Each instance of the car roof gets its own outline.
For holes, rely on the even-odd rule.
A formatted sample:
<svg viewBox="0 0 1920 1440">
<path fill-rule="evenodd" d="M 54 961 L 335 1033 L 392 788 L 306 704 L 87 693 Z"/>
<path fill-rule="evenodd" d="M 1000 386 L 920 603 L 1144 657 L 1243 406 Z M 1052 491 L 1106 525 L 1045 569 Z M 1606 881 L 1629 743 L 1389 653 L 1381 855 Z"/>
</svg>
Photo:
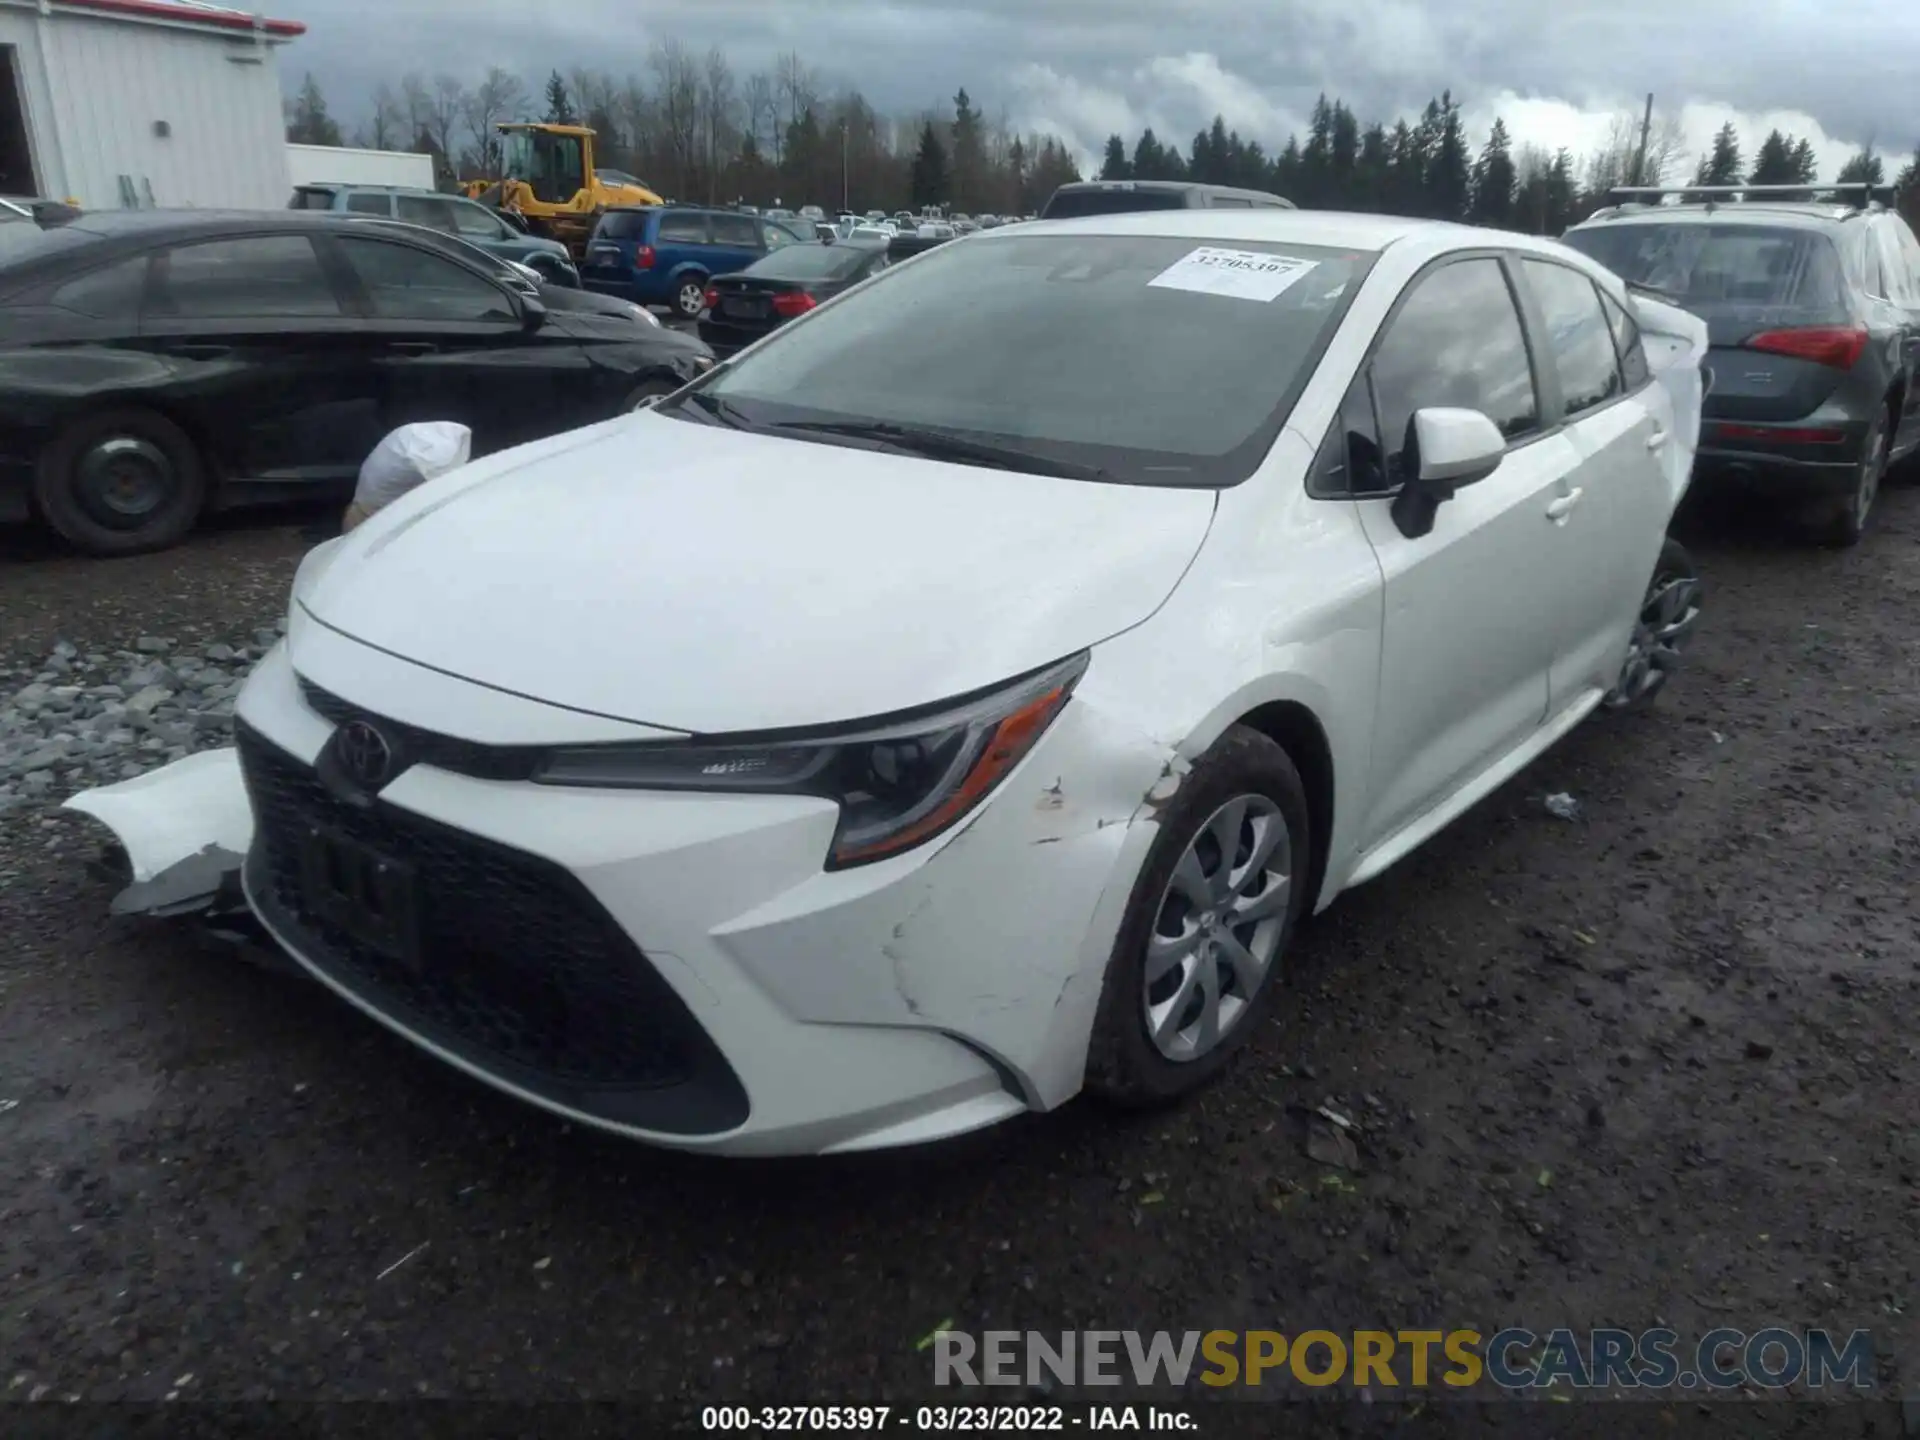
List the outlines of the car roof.
<svg viewBox="0 0 1920 1440">
<path fill-rule="evenodd" d="M 1877 208 L 1864 211 L 1858 207 L 1828 202 L 1755 201 L 1731 204 L 1625 205 L 1601 210 L 1571 229 L 1647 223 L 1670 224 L 1761 224 L 1820 230 L 1853 219 L 1885 212 Z"/>
<path fill-rule="evenodd" d="M 328 211 L 300 210 L 222 210 L 181 208 L 131 211 L 86 211 L 66 225 L 110 240 L 145 235 L 212 233 L 289 228 L 340 229 L 364 224 L 366 219 Z"/>
<path fill-rule="evenodd" d="M 1510 243 L 1522 237 L 1449 222 L 1346 212 L 1273 208 L 1252 209 L 1178 209 L 1070 217 L 996 227 L 980 236 L 982 243 L 1002 237 L 1033 234 L 1142 235 L 1213 241 L 1252 241 L 1285 242 L 1352 250 L 1378 251 L 1408 236 L 1454 234 L 1464 240 L 1477 239 L 1482 243 Z"/>
</svg>

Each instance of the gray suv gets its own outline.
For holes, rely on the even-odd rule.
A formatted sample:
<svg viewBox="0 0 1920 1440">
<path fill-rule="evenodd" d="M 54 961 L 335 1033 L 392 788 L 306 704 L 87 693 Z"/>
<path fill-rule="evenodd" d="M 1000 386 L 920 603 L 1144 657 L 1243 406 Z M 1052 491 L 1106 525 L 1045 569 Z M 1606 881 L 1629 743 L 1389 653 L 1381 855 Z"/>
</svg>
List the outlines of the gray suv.
<svg viewBox="0 0 1920 1440">
<path fill-rule="evenodd" d="M 1620 190 L 1614 203 L 1564 234 L 1563 242 L 1605 265 L 1630 284 L 1692 312 L 1708 324 L 1711 348 L 1696 473 L 1704 482 L 1730 481 L 1771 494 L 1834 544 L 1858 542 L 1887 469 L 1920 451 L 1920 242 L 1900 216 L 1880 203 L 1884 188 L 1860 185 L 1810 188 L 1779 186 Z"/>
<path fill-rule="evenodd" d="M 289 208 L 366 215 L 397 220 L 446 233 L 480 247 L 502 259 L 515 261 L 537 271 L 544 282 L 569 288 L 579 288 L 579 273 L 566 247 L 558 241 L 525 234 L 494 209 L 468 198 L 403 187 L 312 184 L 296 188 Z"/>
<path fill-rule="evenodd" d="M 1178 209 L 1203 209 L 1296 208 L 1290 200 L 1269 192 L 1194 182 L 1191 181 L 1077 181 L 1060 186 L 1046 202 L 1039 219 L 1058 219 L 1118 213 Z"/>
</svg>

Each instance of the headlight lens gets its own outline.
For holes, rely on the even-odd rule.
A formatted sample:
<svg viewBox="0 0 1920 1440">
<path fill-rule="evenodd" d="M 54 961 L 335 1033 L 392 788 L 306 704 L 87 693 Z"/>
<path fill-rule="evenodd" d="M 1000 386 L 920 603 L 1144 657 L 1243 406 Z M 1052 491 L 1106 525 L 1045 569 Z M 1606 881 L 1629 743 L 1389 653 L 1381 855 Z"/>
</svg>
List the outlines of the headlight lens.
<svg viewBox="0 0 1920 1440">
<path fill-rule="evenodd" d="M 1085 653 L 1005 686 L 923 717 L 833 734 L 756 742 L 675 742 L 634 746 L 592 746 L 554 750 L 544 757 L 532 778 L 544 784 L 655 790 L 803 794 L 834 800 L 842 810 L 827 863 L 830 870 L 868 863 L 908 850 L 943 832 L 970 813 L 1031 749 L 1061 710 L 1088 664 Z"/>
</svg>

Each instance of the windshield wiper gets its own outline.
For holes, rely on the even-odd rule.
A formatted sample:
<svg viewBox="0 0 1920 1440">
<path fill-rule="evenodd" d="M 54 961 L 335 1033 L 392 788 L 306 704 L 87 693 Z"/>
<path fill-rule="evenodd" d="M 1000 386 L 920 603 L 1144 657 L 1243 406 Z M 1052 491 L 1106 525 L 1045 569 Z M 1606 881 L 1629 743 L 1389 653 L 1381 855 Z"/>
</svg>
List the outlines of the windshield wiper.
<svg viewBox="0 0 1920 1440">
<path fill-rule="evenodd" d="M 798 432 L 871 440 L 893 450 L 932 459 L 940 459 L 1061 478 L 1112 482 L 1113 474 L 1096 466 L 1044 456 L 1020 447 L 999 445 L 935 430 L 884 422 L 796 421 L 766 426 L 772 432 Z"/>
<path fill-rule="evenodd" d="M 674 410 L 679 410 L 690 404 L 695 405 L 701 414 L 716 423 L 739 429 L 758 429 L 739 409 L 726 399 L 703 390 L 696 390 L 685 395 L 673 406 Z"/>
</svg>

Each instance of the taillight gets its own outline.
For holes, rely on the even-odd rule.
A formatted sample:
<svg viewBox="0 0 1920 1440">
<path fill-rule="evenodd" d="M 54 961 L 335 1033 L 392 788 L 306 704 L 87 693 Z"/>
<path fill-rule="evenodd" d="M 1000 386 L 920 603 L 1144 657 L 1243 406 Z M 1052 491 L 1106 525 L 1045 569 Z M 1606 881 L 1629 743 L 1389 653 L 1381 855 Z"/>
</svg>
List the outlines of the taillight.
<svg viewBox="0 0 1920 1440">
<path fill-rule="evenodd" d="M 703 300 L 704 307 L 709 310 L 717 309 L 719 305 L 719 293 L 716 288 L 710 286 L 704 291 Z"/>
<path fill-rule="evenodd" d="M 1834 428 L 1755 425 L 1722 422 L 1713 425 L 1713 433 L 1719 438 L 1729 440 L 1743 440 L 1795 444 L 1838 444 L 1846 438 L 1843 431 Z"/>
<path fill-rule="evenodd" d="M 650 270 L 653 266 L 656 258 L 654 249 L 649 245 L 641 245 L 636 248 L 633 263 L 633 268 L 638 271 Z"/>
<path fill-rule="evenodd" d="M 804 292 L 784 292 L 775 295 L 772 300 L 772 307 L 775 313 L 783 317 L 790 318 L 804 313 L 816 307 L 818 302 L 811 295 Z"/>
<path fill-rule="evenodd" d="M 1772 330 L 1753 335 L 1744 342 L 1745 348 L 1802 359 L 1843 370 L 1852 368 L 1863 352 L 1869 337 L 1865 328 L 1857 326 L 1817 326 Z"/>
</svg>

